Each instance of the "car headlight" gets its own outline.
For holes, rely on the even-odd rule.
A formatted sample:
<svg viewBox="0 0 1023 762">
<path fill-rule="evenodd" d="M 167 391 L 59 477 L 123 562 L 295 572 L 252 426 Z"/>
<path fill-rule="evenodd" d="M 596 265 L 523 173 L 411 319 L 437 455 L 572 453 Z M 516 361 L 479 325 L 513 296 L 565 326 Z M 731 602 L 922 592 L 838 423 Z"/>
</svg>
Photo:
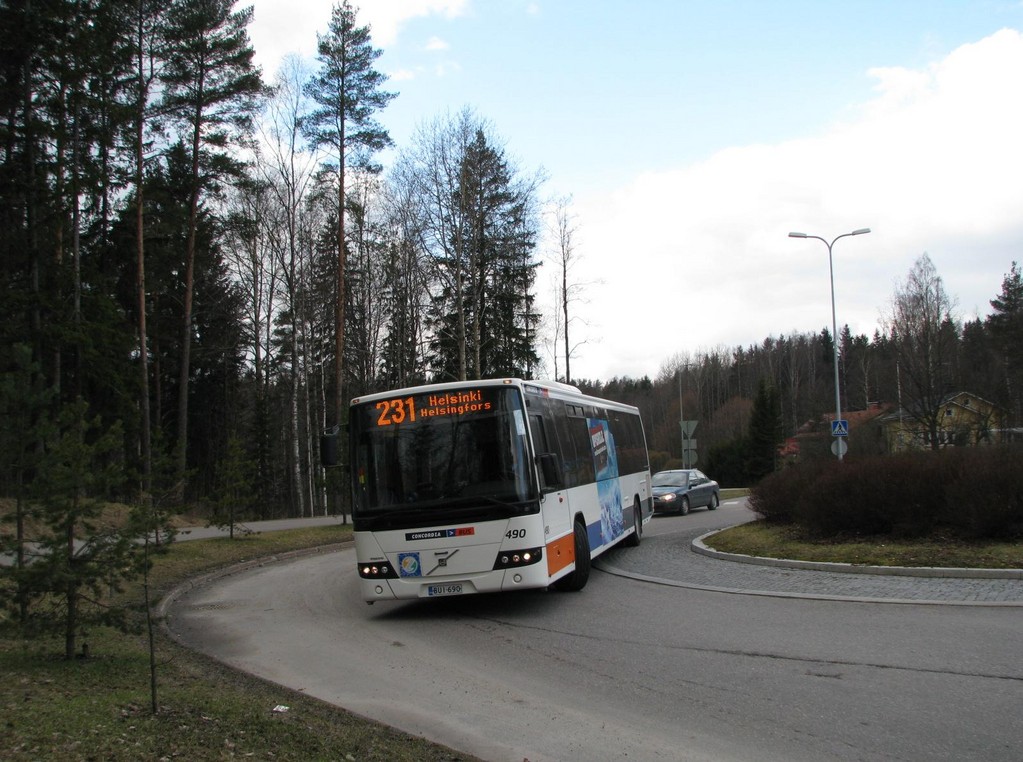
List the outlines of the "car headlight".
<svg viewBox="0 0 1023 762">
<path fill-rule="evenodd" d="M 663 501 L 668 502 L 672 501 L 676 499 L 676 495 L 672 493 L 670 493 L 663 496 Z"/>
</svg>

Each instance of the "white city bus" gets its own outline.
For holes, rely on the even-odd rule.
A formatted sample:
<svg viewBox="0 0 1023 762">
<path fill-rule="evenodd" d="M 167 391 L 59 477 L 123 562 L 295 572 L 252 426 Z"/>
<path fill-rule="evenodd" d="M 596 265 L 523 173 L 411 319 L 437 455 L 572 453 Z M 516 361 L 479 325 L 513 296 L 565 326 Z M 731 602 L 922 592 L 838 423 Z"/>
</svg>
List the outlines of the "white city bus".
<svg viewBox="0 0 1023 762">
<path fill-rule="evenodd" d="M 642 423 L 636 407 L 583 395 L 578 389 L 559 383 L 503 379 L 418 386 L 353 399 L 349 422 L 354 531 L 361 591 L 365 601 L 421 598 L 546 587 L 577 591 L 587 583 L 592 559 L 618 542 L 639 545 L 644 525 L 652 514 L 649 462 Z"/>
</svg>

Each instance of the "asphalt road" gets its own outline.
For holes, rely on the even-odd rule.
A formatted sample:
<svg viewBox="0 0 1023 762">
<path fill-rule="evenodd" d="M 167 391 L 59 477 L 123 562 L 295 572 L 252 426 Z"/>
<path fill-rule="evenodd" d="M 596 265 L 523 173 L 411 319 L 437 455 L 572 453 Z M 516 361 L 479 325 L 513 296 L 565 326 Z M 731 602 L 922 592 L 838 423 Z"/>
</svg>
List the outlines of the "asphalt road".
<svg viewBox="0 0 1023 762">
<path fill-rule="evenodd" d="M 1018 717 L 1023 701 L 1023 607 L 939 605 L 743 594 L 643 580 L 641 574 L 595 571 L 586 589 L 576 594 L 538 592 L 366 606 L 357 595 L 353 549 L 255 568 L 186 591 L 170 605 L 168 627 L 181 641 L 236 667 L 489 760 L 893 760 L 1016 760 L 1023 737 Z M 735 502 L 715 511 L 653 520 L 643 544 L 608 560 L 613 563 L 656 564 L 658 558 L 686 556 L 672 550 L 702 530 L 743 520 L 750 514 Z M 713 559 L 725 579 L 737 563 Z M 685 567 L 674 566 L 670 576 L 685 575 Z"/>
</svg>

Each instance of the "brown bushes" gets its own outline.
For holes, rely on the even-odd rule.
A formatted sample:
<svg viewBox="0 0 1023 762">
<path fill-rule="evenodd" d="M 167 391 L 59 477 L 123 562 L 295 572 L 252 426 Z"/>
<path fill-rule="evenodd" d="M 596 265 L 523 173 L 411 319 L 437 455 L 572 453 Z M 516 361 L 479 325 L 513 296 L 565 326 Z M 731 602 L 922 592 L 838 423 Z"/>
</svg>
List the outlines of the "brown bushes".
<svg viewBox="0 0 1023 762">
<path fill-rule="evenodd" d="M 989 539 L 1012 540 L 1023 537 L 1023 447 L 1000 447 L 996 448 L 963 448 L 888 456 L 804 463 L 769 475 L 751 490 L 749 506 L 769 523 L 796 524 L 812 536 L 825 538 L 847 535 L 888 535 L 902 537 L 926 537 L 945 533 L 960 539 Z"/>
</svg>

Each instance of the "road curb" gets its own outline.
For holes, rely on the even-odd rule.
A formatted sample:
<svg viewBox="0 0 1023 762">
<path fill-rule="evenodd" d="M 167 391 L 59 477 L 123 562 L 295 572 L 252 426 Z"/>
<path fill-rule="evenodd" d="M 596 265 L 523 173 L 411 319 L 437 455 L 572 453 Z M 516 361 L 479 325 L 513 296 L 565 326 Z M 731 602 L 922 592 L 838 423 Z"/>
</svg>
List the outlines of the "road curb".
<svg viewBox="0 0 1023 762">
<path fill-rule="evenodd" d="M 177 642 L 178 638 L 168 626 L 169 609 L 186 593 L 222 578 L 260 567 L 308 556 L 343 550 L 354 546 L 354 541 L 345 542 L 300 549 L 258 557 L 202 573 L 182 581 L 161 597 L 154 611 L 156 618 L 165 632 Z"/>
<path fill-rule="evenodd" d="M 773 558 L 721 552 L 707 546 L 702 540 L 725 530 L 714 530 L 694 539 L 690 545 L 693 551 L 704 556 L 754 565 L 783 568 L 857 574 L 867 574 L 891 576 L 976 579 L 1002 579 L 1019 580 L 1023 579 L 1023 569 L 995 569 L 939 567 L 900 567 L 863 565 L 842 563 L 814 562 Z"/>
</svg>

